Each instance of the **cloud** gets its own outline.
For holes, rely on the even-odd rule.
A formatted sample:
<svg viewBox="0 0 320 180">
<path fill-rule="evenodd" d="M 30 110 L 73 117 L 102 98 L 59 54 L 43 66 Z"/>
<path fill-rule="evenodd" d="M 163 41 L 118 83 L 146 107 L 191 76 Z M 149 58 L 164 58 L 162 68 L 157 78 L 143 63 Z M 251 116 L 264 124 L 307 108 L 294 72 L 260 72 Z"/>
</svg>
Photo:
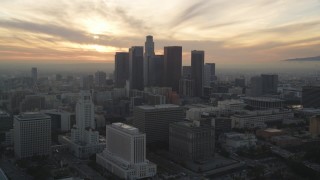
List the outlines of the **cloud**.
<svg viewBox="0 0 320 180">
<path fill-rule="evenodd" d="M 207 11 L 208 7 L 208 1 L 204 0 L 200 0 L 200 1 L 194 3 L 190 5 L 181 12 L 179 14 L 173 21 L 172 23 L 172 27 L 176 27 L 198 16 L 202 14 L 206 11 Z"/>
</svg>

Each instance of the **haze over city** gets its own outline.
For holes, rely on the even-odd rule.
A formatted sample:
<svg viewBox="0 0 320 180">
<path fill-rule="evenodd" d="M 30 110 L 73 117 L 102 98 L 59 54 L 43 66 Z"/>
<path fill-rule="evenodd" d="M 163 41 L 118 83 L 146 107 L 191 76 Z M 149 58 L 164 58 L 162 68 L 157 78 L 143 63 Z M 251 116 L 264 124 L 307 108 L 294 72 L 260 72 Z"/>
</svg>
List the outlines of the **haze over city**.
<svg viewBox="0 0 320 180">
<path fill-rule="evenodd" d="M 320 0 L 195 0 L 191 1 L 181 0 L 36 0 L 0 0 L 0 180 L 136 180 L 140 179 L 151 180 L 293 180 L 320 179 Z"/>
</svg>

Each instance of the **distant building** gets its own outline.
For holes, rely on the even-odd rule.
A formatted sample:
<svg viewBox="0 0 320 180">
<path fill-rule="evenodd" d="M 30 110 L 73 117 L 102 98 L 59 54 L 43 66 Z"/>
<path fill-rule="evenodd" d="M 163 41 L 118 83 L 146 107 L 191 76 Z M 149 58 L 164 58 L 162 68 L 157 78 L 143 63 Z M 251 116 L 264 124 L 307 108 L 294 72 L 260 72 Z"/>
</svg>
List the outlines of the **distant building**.
<svg viewBox="0 0 320 180">
<path fill-rule="evenodd" d="M 144 68 L 143 51 L 143 46 L 134 46 L 129 49 L 129 77 L 130 89 L 132 89 L 143 90 L 144 86 L 144 71 L 143 73 Z"/>
<path fill-rule="evenodd" d="M 51 151 L 51 120 L 49 116 L 35 112 L 36 113 L 25 113 L 18 115 L 14 117 L 14 150 L 15 154 L 18 159 L 31 157 L 37 155 L 39 156 L 44 155 L 50 155 Z"/>
<path fill-rule="evenodd" d="M 282 135 L 280 136 L 275 136 L 271 138 L 271 142 L 273 142 L 276 146 L 285 147 L 298 146 L 302 144 L 302 140 L 296 137 L 291 136 L 287 135 Z"/>
<path fill-rule="evenodd" d="M 94 83 L 95 81 L 95 86 L 100 87 L 104 87 L 106 84 L 106 73 L 102 71 L 97 71 L 95 74 L 95 79 Z"/>
<path fill-rule="evenodd" d="M 258 110 L 265 109 L 282 109 L 284 106 L 284 101 L 280 99 L 276 98 L 264 97 L 246 97 L 242 99 L 244 100 L 244 102 L 249 106 L 253 108 Z"/>
<path fill-rule="evenodd" d="M 94 85 L 94 76 L 92 75 L 85 75 L 87 76 L 83 76 L 81 79 L 80 85 L 83 90 L 88 90 L 93 89 Z"/>
<path fill-rule="evenodd" d="M 217 118 L 213 118 L 213 123 L 215 128 L 215 132 L 217 136 L 218 136 L 223 133 L 226 133 L 231 132 L 232 128 L 232 122 L 231 118 L 223 117 L 215 117 Z"/>
<path fill-rule="evenodd" d="M 314 116 L 310 118 L 309 131 L 311 133 L 312 137 L 319 137 L 320 133 L 320 115 L 315 115 L 317 116 Z"/>
<path fill-rule="evenodd" d="M 268 140 L 269 139 L 275 136 L 280 136 L 285 134 L 286 133 L 282 130 L 280 129 L 269 128 L 265 129 L 261 129 L 256 131 L 256 135 L 259 137 L 261 137 Z"/>
<path fill-rule="evenodd" d="M 278 75 L 274 74 L 261 74 L 262 82 L 262 93 L 265 94 L 277 94 L 278 82 Z"/>
<path fill-rule="evenodd" d="M 180 79 L 179 84 L 179 95 L 182 96 L 189 97 L 193 97 L 194 95 L 194 80 L 188 79 Z"/>
<path fill-rule="evenodd" d="M 277 94 L 278 82 L 278 75 L 272 74 L 261 74 L 260 76 L 256 76 L 251 78 L 251 83 L 250 96 L 257 96 L 268 95 Z"/>
<path fill-rule="evenodd" d="M 164 85 L 168 87 L 172 87 L 172 90 L 177 92 L 179 89 L 179 81 L 181 77 L 182 65 L 182 47 L 180 46 L 167 46 L 169 47 L 164 47 Z"/>
<path fill-rule="evenodd" d="M 102 151 L 105 145 L 104 141 L 100 141 L 99 132 L 94 129 L 96 129 L 96 125 L 94 117 L 95 116 L 94 109 L 94 105 L 92 101 L 92 95 L 87 91 L 80 91 L 80 98 L 76 105 L 76 123 L 71 130 L 71 137 L 67 136 L 59 136 L 59 142 L 68 146 L 70 150 L 76 157 L 81 158 L 86 158 L 93 154 L 97 153 Z"/>
<path fill-rule="evenodd" d="M 38 72 L 36 67 L 32 67 L 31 72 L 31 77 L 33 80 L 33 82 L 36 82 L 38 79 Z"/>
<path fill-rule="evenodd" d="M 304 108 L 320 108 L 320 86 L 304 86 L 302 89 L 302 104 Z"/>
<path fill-rule="evenodd" d="M 3 132 L 8 131 L 13 128 L 13 120 L 7 112 L 0 110 L 0 132 Z"/>
<path fill-rule="evenodd" d="M 182 77 L 185 79 L 191 79 L 191 66 L 183 66 L 182 69 Z"/>
<path fill-rule="evenodd" d="M 116 52 L 115 57 L 115 70 L 114 74 L 115 80 L 115 87 L 121 88 L 125 87 L 126 81 L 129 80 L 129 53 L 125 52 Z"/>
<path fill-rule="evenodd" d="M 5 141 L 5 133 L 9 131 L 9 130 L 13 128 L 13 120 L 9 114 L 7 112 L 0 110 L 0 143 Z"/>
<path fill-rule="evenodd" d="M 162 104 L 164 105 L 147 106 L 147 105 L 135 107 L 133 111 L 133 126 L 138 128 L 141 132 L 146 133 L 147 139 L 147 143 L 155 143 L 159 142 L 168 143 L 169 139 L 169 124 L 175 122 L 182 121 L 185 117 L 184 113 L 183 108 L 177 105 L 169 104 Z"/>
<path fill-rule="evenodd" d="M 247 128 L 251 129 L 258 128 L 264 128 L 268 125 L 265 123 L 274 122 L 283 122 L 284 120 L 288 120 L 293 119 L 294 115 L 292 111 L 282 110 L 265 110 L 263 111 L 247 111 L 243 113 L 239 114 L 235 114 L 231 116 L 232 120 L 232 127 L 235 128 Z"/>
<path fill-rule="evenodd" d="M 194 93 L 195 96 L 197 97 L 201 97 L 203 96 L 204 78 L 204 51 L 200 51 L 194 50 L 192 51 L 191 52 L 191 79 L 193 79 L 195 84 Z"/>
<path fill-rule="evenodd" d="M 121 123 L 114 123 L 111 125 L 106 125 L 106 148 L 103 152 L 96 155 L 96 162 L 109 171 L 117 176 L 122 179 L 139 179 L 151 177 L 155 176 L 157 172 L 156 165 L 146 159 L 146 135 L 140 132 L 137 128 Z"/>
<path fill-rule="evenodd" d="M 21 101 L 20 106 L 20 112 L 41 111 L 40 110 L 46 109 L 45 97 L 41 95 L 28 95 L 26 96 L 25 96 L 24 100 Z"/>
<path fill-rule="evenodd" d="M 255 147 L 257 142 L 257 139 L 255 135 L 253 134 L 246 134 L 231 132 L 232 133 L 227 133 L 220 135 L 219 140 L 223 147 L 224 147 L 229 151 L 235 151 L 239 149 L 240 148 L 246 148 Z"/>
<path fill-rule="evenodd" d="M 169 148 L 170 152 L 176 157 L 185 161 L 190 160 L 198 162 L 205 161 L 214 156 L 215 132 L 215 127 L 211 125 L 211 120 L 203 119 L 198 121 L 183 121 L 179 122 L 171 123 L 169 129 Z M 204 122 L 208 120 L 210 122 Z"/>
<path fill-rule="evenodd" d="M 156 55 L 152 57 L 151 62 L 150 64 L 149 62 L 149 75 L 148 79 L 149 83 L 149 86 L 154 86 L 161 87 L 163 85 L 164 67 L 164 56 L 162 55 Z"/>
<path fill-rule="evenodd" d="M 243 78 L 236 78 L 235 81 L 235 85 L 236 87 L 240 87 L 244 88 L 246 86 L 245 81 L 245 79 Z"/>
<path fill-rule="evenodd" d="M 144 60 L 144 66 L 143 70 L 144 76 L 144 86 L 149 86 L 149 81 L 150 83 L 149 77 L 153 77 L 154 75 L 154 69 L 153 58 L 155 55 L 154 49 L 154 45 L 153 36 L 149 35 L 147 36 L 146 37 L 145 47 Z"/>
<path fill-rule="evenodd" d="M 54 131 L 70 131 L 72 127 L 75 123 L 75 114 L 67 111 L 52 109 L 54 110 L 49 110 L 41 111 L 45 114 L 51 117 L 51 130 Z"/>
<path fill-rule="evenodd" d="M 211 82 L 215 81 L 216 78 L 215 73 L 215 63 L 206 63 L 204 66 L 204 85 L 205 87 L 209 87 L 211 86 Z"/>
<path fill-rule="evenodd" d="M 249 96 L 254 96 L 252 97 L 261 96 L 263 94 L 262 87 L 262 80 L 260 76 L 254 76 L 256 77 L 252 77 L 250 81 L 251 82 L 250 87 L 250 92 Z"/>
</svg>

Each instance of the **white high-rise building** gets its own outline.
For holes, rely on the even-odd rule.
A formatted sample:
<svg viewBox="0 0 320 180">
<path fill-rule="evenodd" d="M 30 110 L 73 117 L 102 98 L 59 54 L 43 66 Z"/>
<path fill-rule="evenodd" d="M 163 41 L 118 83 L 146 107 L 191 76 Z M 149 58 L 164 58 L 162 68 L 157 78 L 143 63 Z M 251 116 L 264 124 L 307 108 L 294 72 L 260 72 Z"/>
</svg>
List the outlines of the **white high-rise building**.
<svg viewBox="0 0 320 180">
<path fill-rule="evenodd" d="M 84 158 L 88 157 L 91 155 L 102 151 L 104 147 L 105 143 L 99 141 L 99 132 L 95 130 L 96 124 L 95 126 L 94 111 L 94 105 L 92 101 L 92 97 L 89 91 L 80 91 L 80 98 L 76 105 L 76 124 L 71 130 L 71 137 L 65 136 L 60 136 L 59 141 L 64 144 L 68 144 L 70 149 L 77 157 Z"/>
<path fill-rule="evenodd" d="M 121 123 L 114 123 L 111 125 L 106 126 L 106 149 L 101 153 L 97 154 L 96 159 L 97 163 L 116 175 L 121 178 L 126 179 L 138 179 L 150 177 L 156 175 L 156 165 L 146 159 L 146 134 L 142 133 L 136 128 L 132 126 Z"/>
<path fill-rule="evenodd" d="M 149 77 L 151 77 L 153 72 L 153 58 L 155 55 L 154 49 L 154 45 L 153 36 L 149 35 L 150 36 L 146 36 L 145 48 L 144 57 L 144 86 L 148 86 L 149 82 Z"/>
<path fill-rule="evenodd" d="M 29 113 L 25 113 L 18 115 L 14 117 L 14 150 L 15 154 L 18 159 L 24 158 L 31 157 L 35 155 L 50 155 L 51 149 L 51 118 L 43 114 L 36 112 L 31 112 Z"/>
</svg>

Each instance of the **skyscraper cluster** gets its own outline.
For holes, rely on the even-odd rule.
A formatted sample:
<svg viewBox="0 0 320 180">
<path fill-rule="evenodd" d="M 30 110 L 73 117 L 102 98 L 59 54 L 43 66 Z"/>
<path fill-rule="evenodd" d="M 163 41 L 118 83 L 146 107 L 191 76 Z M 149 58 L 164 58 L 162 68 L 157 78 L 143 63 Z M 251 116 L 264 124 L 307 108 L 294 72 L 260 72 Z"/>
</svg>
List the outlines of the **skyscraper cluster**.
<svg viewBox="0 0 320 180">
<path fill-rule="evenodd" d="M 115 87 L 125 87 L 128 81 L 130 89 L 142 90 L 146 87 L 171 87 L 173 91 L 183 95 L 200 97 L 203 96 L 203 88 L 205 85 L 209 85 L 215 75 L 215 67 L 214 63 L 206 64 L 208 70 L 205 72 L 204 59 L 205 61 L 205 52 L 195 50 L 191 52 L 191 66 L 189 70 L 189 75 L 182 74 L 182 46 L 168 46 L 164 47 L 164 55 L 155 55 L 155 47 L 153 37 L 149 35 L 146 38 L 145 46 L 134 46 L 129 48 L 129 52 L 117 52 L 115 55 Z M 184 82 L 183 79 L 187 79 L 191 81 Z M 183 72 L 188 70 L 184 68 Z"/>
</svg>

